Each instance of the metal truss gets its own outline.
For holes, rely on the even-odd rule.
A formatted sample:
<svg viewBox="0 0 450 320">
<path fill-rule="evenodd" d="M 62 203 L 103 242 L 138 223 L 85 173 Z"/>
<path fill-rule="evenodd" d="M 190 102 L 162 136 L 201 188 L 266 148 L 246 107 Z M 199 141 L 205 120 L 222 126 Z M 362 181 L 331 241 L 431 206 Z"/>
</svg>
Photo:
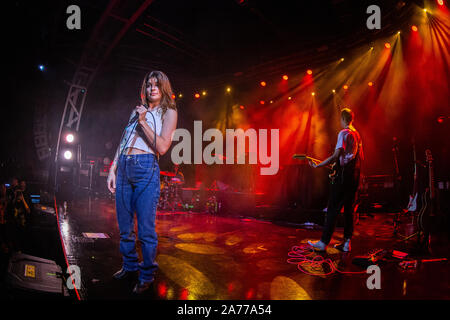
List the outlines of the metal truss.
<svg viewBox="0 0 450 320">
<path fill-rule="evenodd" d="M 82 55 L 72 80 L 69 84 L 69 90 L 65 101 L 65 105 L 60 125 L 57 142 L 55 156 L 55 164 L 58 160 L 62 131 L 67 128 L 78 131 L 89 87 L 96 75 L 98 71 L 111 52 L 133 24 L 154 0 L 138 0 L 134 1 L 126 0 L 111 0 L 94 28 L 90 38 L 86 44 Z M 121 17 L 129 13 L 129 18 Z"/>
</svg>

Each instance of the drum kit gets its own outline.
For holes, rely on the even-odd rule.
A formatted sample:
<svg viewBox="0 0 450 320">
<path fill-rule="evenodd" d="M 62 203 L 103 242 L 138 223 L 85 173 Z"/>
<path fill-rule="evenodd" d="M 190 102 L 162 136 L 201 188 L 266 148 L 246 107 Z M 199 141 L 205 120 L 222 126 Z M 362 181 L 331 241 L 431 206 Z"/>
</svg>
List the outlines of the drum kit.
<svg viewBox="0 0 450 320">
<path fill-rule="evenodd" d="M 182 206 L 181 198 L 180 194 L 181 192 L 181 188 L 184 183 L 183 179 L 176 175 L 175 173 L 166 171 L 161 171 L 160 174 L 161 179 L 160 188 L 160 200 L 158 206 L 158 210 L 168 210 L 173 211 L 177 208 Z"/>
</svg>

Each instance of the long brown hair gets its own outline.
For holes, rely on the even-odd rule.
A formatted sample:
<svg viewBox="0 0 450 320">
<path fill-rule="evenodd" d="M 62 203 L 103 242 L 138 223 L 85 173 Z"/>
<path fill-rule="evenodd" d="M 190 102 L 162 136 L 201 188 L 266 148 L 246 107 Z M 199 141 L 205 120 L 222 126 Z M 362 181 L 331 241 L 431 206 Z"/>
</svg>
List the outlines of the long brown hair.
<svg viewBox="0 0 450 320">
<path fill-rule="evenodd" d="M 149 105 L 146 93 L 147 83 L 150 78 L 155 78 L 157 79 L 161 94 L 161 100 L 160 104 L 162 111 L 161 118 L 163 117 L 168 108 L 176 110 L 176 104 L 173 98 L 173 91 L 169 80 L 166 74 L 160 71 L 152 71 L 147 73 L 144 79 L 141 87 L 141 91 L 140 95 L 142 104 Z"/>
</svg>

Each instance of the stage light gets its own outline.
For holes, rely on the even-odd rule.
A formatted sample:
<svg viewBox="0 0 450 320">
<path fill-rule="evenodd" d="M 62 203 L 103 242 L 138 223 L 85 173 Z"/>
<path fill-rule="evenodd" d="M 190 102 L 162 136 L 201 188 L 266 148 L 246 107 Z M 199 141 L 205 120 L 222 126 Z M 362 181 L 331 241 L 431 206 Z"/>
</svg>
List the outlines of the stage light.
<svg viewBox="0 0 450 320">
<path fill-rule="evenodd" d="M 372 87 L 373 86 L 373 82 L 369 82 L 368 85 L 368 86 Z"/>
<path fill-rule="evenodd" d="M 426 14 L 427 10 L 427 9 L 423 9 L 423 10 Z"/>
<path fill-rule="evenodd" d="M 389 49 L 391 47 L 390 43 L 386 42 L 388 43 L 385 43 L 385 48 Z"/>
<path fill-rule="evenodd" d="M 348 85 L 344 85 L 343 88 L 345 90 L 346 90 L 350 87 Z"/>
<path fill-rule="evenodd" d="M 273 102 L 273 100 L 270 100 L 270 104 L 274 103 Z"/>
<path fill-rule="evenodd" d="M 283 80 L 288 80 L 288 76 L 287 75 L 283 75 L 282 79 L 283 77 Z"/>
<path fill-rule="evenodd" d="M 242 105 L 240 105 L 241 106 L 239 107 L 242 111 L 245 107 Z"/>
<path fill-rule="evenodd" d="M 183 96 L 181 93 L 177 96 L 180 98 L 184 97 Z"/>
<path fill-rule="evenodd" d="M 312 92 L 311 95 L 314 96 L 315 96 L 315 92 Z"/>
<path fill-rule="evenodd" d="M 65 138 L 68 143 L 70 143 L 74 142 L 75 137 L 74 136 L 74 135 L 70 133 L 68 134 L 67 134 Z"/>
<path fill-rule="evenodd" d="M 175 94 L 172 94 L 172 99 L 175 99 L 176 98 Z"/>
<path fill-rule="evenodd" d="M 259 103 L 262 105 L 266 104 L 265 103 L 264 99 L 263 101 L 262 99 Z"/>
<path fill-rule="evenodd" d="M 207 92 L 205 91 L 203 91 L 202 94 L 204 96 L 206 96 Z"/>
<path fill-rule="evenodd" d="M 38 67 L 40 71 L 44 71 L 45 68 L 44 65 L 40 64 L 42 65 L 39 65 Z"/>
<path fill-rule="evenodd" d="M 444 1 L 442 0 L 437 0 L 438 5 L 443 6 L 444 5 Z"/>
<path fill-rule="evenodd" d="M 266 86 L 266 82 L 262 81 L 261 80 L 260 84 L 263 88 L 264 87 Z"/>
<path fill-rule="evenodd" d="M 293 97 L 288 97 L 288 100 L 291 100 L 292 98 Z"/>
<path fill-rule="evenodd" d="M 307 72 L 308 75 L 312 75 L 312 70 L 310 69 L 308 69 Z"/>
<path fill-rule="evenodd" d="M 401 32 L 402 31 L 398 31 L 397 34 L 400 34 Z"/>
<path fill-rule="evenodd" d="M 227 87 L 226 90 L 227 93 L 230 93 L 231 92 L 231 88 L 229 87 Z"/>
<path fill-rule="evenodd" d="M 418 30 L 417 26 L 414 25 L 411 27 L 412 31 L 417 32 Z"/>
<path fill-rule="evenodd" d="M 195 98 L 199 99 L 197 98 L 200 98 L 200 94 L 196 93 L 195 92 L 195 96 L 194 94 Z"/>
<path fill-rule="evenodd" d="M 341 58 L 340 61 L 343 62 L 344 60 L 344 58 Z"/>
<path fill-rule="evenodd" d="M 444 118 L 445 117 L 442 116 L 438 117 L 437 122 L 439 123 L 443 123 L 444 122 Z"/>
<path fill-rule="evenodd" d="M 63 153 L 65 154 L 63 154 L 65 159 L 68 160 L 72 159 L 73 155 L 73 153 L 69 150 L 68 150 Z"/>
<path fill-rule="evenodd" d="M 337 92 L 336 91 L 334 88 L 332 91 L 333 94 Z"/>
</svg>

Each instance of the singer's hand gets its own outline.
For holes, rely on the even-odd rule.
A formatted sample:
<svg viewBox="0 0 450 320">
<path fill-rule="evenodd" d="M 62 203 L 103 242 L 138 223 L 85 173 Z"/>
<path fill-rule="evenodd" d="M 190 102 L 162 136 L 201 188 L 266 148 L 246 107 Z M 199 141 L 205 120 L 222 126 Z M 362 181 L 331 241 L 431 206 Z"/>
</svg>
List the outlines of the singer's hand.
<svg viewBox="0 0 450 320">
<path fill-rule="evenodd" d="M 136 106 L 136 111 L 139 115 L 138 120 L 138 122 L 141 122 L 146 120 L 146 116 L 147 108 L 143 105 L 138 105 L 140 106 Z"/>
<path fill-rule="evenodd" d="M 107 179 L 107 186 L 111 193 L 115 194 L 116 184 L 116 175 L 113 170 L 112 173 L 110 170 L 110 172 Z"/>
</svg>

